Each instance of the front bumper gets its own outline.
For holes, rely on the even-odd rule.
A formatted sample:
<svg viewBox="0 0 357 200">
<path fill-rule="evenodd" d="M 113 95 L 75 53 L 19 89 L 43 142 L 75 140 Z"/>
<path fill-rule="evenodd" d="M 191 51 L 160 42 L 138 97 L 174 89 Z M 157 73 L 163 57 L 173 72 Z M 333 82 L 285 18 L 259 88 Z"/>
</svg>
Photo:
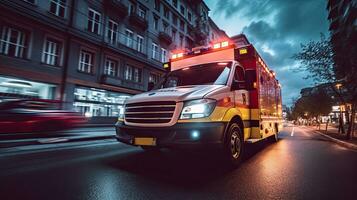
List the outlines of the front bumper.
<svg viewBox="0 0 357 200">
<path fill-rule="evenodd" d="M 190 146 L 194 147 L 199 146 L 215 146 L 219 147 L 222 146 L 224 139 L 224 134 L 226 126 L 226 123 L 221 122 L 185 123 L 178 123 L 172 126 L 168 127 L 159 127 L 155 128 L 149 127 L 137 127 L 125 125 L 124 122 L 118 121 L 116 124 L 116 137 L 118 141 L 122 142 L 127 144 L 134 145 L 134 138 L 148 138 L 148 137 L 156 139 L 156 145 L 162 147 L 186 147 Z"/>
</svg>

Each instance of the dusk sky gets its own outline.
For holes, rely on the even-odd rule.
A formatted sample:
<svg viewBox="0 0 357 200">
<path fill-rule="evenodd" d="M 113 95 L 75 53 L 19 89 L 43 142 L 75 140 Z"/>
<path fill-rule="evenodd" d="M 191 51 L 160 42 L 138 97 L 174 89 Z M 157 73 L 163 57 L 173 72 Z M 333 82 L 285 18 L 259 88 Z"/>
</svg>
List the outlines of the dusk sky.
<svg viewBox="0 0 357 200">
<path fill-rule="evenodd" d="M 211 10 L 210 15 L 217 25 L 230 36 L 242 33 L 246 34 L 250 42 L 255 46 L 270 68 L 276 72 L 277 76 L 283 87 L 283 104 L 290 105 L 293 97 L 298 97 L 301 88 L 308 87 L 313 85 L 313 81 L 302 79 L 306 74 L 302 73 L 298 73 L 292 68 L 298 68 L 299 64 L 292 59 L 293 54 L 299 51 L 301 43 L 305 43 L 311 40 L 318 40 L 321 32 L 328 36 L 328 27 L 327 12 L 326 8 L 327 0 L 204 0 Z"/>
</svg>

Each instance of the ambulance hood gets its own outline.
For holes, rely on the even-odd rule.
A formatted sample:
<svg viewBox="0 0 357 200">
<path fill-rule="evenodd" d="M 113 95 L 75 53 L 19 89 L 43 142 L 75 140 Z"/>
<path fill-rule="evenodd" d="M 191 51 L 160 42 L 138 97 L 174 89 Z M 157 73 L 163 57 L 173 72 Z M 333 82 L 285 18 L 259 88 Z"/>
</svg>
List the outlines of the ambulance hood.
<svg viewBox="0 0 357 200">
<path fill-rule="evenodd" d="M 178 102 L 183 101 L 202 98 L 207 94 L 211 92 L 220 88 L 227 87 L 223 85 L 193 85 L 191 86 L 185 86 L 166 88 L 162 89 L 154 90 L 136 95 L 126 100 L 126 103 L 149 102 L 152 101 L 174 101 Z"/>
</svg>

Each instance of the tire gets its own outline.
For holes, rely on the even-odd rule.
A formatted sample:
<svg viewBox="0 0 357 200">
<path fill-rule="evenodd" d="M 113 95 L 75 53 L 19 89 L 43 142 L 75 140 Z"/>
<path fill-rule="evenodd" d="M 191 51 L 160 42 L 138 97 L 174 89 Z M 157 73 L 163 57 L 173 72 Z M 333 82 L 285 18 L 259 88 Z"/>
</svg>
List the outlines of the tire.
<svg viewBox="0 0 357 200">
<path fill-rule="evenodd" d="M 228 164 L 232 166 L 233 167 L 237 167 L 241 163 L 243 155 L 244 155 L 244 141 L 243 134 L 241 129 L 237 123 L 232 123 L 227 130 L 226 137 L 227 135 L 224 150 L 227 161 L 228 159 Z"/>
<path fill-rule="evenodd" d="M 268 138 L 270 142 L 274 143 L 277 142 L 278 142 L 278 133 L 275 133 L 275 134 L 271 136 Z"/>
<path fill-rule="evenodd" d="M 156 146 L 140 146 L 142 149 L 148 152 L 156 152 L 160 151 L 160 147 Z"/>
<path fill-rule="evenodd" d="M 278 140 L 278 128 L 276 123 L 275 125 L 275 134 L 269 137 L 269 141 L 273 143 L 278 142 L 279 138 Z"/>
</svg>

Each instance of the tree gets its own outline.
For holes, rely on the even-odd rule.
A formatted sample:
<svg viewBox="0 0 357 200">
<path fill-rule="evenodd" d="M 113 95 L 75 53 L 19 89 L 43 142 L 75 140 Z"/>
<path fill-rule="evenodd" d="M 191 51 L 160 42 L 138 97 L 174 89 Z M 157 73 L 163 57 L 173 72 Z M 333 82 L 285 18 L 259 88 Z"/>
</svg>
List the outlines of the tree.
<svg viewBox="0 0 357 200">
<path fill-rule="evenodd" d="M 326 38 L 322 33 L 319 41 L 311 41 L 306 44 L 301 44 L 301 51 L 294 55 L 293 58 L 301 63 L 301 67 L 304 71 L 308 72 L 307 78 L 314 80 L 316 84 L 324 84 L 328 85 L 335 95 L 339 101 L 339 103 L 345 105 L 345 107 L 348 107 L 348 103 L 352 103 L 352 116 L 346 109 L 346 115 L 350 119 L 354 119 L 356 106 L 357 93 L 357 88 L 355 84 L 356 80 L 355 76 L 356 72 L 356 67 L 353 66 L 353 64 L 346 68 L 342 69 L 335 64 L 335 58 L 334 60 L 335 53 L 329 38 Z M 353 124 L 354 123 L 349 123 L 349 127 L 347 135 L 348 139 L 352 133 L 353 135 Z M 336 87 L 337 84 L 342 86 L 343 89 L 340 89 L 340 87 Z M 350 120 L 352 122 L 355 120 Z"/>
<path fill-rule="evenodd" d="M 318 119 L 322 116 L 324 116 L 328 115 L 331 111 L 333 104 L 333 99 L 328 94 L 325 89 L 325 88 L 317 86 L 314 89 L 309 95 L 306 95 L 301 97 L 297 100 L 295 101 L 292 113 L 293 118 L 297 119 L 299 117 L 304 118 L 308 120 L 310 120 L 313 118 Z"/>
</svg>

